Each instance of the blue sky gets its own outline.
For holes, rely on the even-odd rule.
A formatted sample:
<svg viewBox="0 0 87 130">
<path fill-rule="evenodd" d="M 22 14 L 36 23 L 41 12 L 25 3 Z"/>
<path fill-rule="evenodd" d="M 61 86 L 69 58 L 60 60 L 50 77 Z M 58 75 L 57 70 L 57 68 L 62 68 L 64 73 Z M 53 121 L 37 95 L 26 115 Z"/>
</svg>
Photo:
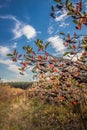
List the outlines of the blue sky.
<svg viewBox="0 0 87 130">
<path fill-rule="evenodd" d="M 82 31 L 79 31 L 75 29 L 75 25 L 74 27 L 72 21 L 66 14 L 68 13 L 65 11 L 63 11 L 63 14 L 61 14 L 54 20 L 50 17 L 51 7 L 52 4 L 56 4 L 52 1 L 54 0 L 20 0 L 0 0 L 0 76 L 3 80 L 12 81 L 28 81 L 32 80 L 32 77 L 33 75 L 30 69 L 28 72 L 26 72 L 25 76 L 20 76 L 17 67 L 18 69 L 18 65 L 11 62 L 11 60 L 5 55 L 10 52 L 11 52 L 16 48 L 18 49 L 19 53 L 22 53 L 22 46 L 30 44 L 28 45 L 30 45 L 36 50 L 34 43 L 34 41 L 38 38 L 39 38 L 45 41 L 50 41 L 51 43 L 50 47 L 48 49 L 49 53 L 59 56 L 63 54 L 65 49 L 63 44 L 63 40 L 61 38 L 59 34 L 59 32 L 63 31 L 67 33 L 73 34 L 75 32 L 80 33 L 87 34 L 87 30 L 84 25 Z M 87 12 L 87 4 L 86 0 L 83 0 L 84 6 Z M 76 1 L 78 2 L 80 0 Z"/>
</svg>

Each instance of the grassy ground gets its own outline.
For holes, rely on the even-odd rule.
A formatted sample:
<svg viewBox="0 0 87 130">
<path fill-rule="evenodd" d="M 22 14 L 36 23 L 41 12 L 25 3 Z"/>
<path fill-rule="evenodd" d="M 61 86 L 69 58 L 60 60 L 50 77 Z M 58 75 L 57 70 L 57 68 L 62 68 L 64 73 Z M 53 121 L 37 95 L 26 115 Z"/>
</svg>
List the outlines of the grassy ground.
<svg viewBox="0 0 87 130">
<path fill-rule="evenodd" d="M 28 92 L 25 91 L 27 90 L 24 90 L 16 88 L 12 88 L 6 84 L 4 85 L 0 85 L 0 130 L 86 130 L 86 118 L 83 119 L 82 116 L 85 117 L 87 117 L 87 107 L 85 106 L 80 106 L 81 110 L 81 113 L 77 112 L 74 112 L 74 109 L 70 104 L 64 105 L 60 103 L 59 105 L 52 104 L 48 104 L 45 100 L 43 100 L 37 96 L 32 96 L 34 97 L 29 96 Z"/>
</svg>

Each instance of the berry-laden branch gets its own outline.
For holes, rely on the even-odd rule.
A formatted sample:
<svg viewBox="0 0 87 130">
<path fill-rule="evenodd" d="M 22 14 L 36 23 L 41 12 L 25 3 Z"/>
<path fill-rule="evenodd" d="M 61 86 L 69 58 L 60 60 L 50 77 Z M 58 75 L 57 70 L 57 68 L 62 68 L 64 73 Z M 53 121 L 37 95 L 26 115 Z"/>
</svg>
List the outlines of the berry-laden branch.
<svg viewBox="0 0 87 130">
<path fill-rule="evenodd" d="M 52 5 L 51 9 L 52 11 L 50 15 L 51 17 L 55 19 L 57 16 L 57 12 L 59 11 L 63 12 L 65 9 L 67 11 L 67 15 L 72 17 L 73 19 L 73 21 L 76 25 L 77 23 L 76 29 L 77 29 L 81 30 L 82 28 L 82 26 L 83 24 L 87 26 L 87 12 L 83 11 L 82 2 L 82 0 L 81 0 L 77 3 L 78 2 L 70 2 L 70 0 L 65 0 L 65 2 L 62 1 L 64 0 L 53 0 L 57 3 L 56 6 L 54 6 Z"/>
<path fill-rule="evenodd" d="M 24 46 L 23 47 L 24 52 L 25 50 L 25 54 L 19 54 L 17 50 L 15 49 L 13 53 L 8 54 L 12 61 L 20 64 L 20 67 L 17 69 L 19 70 L 21 75 L 24 75 L 24 72 L 28 69 L 32 68 L 32 72 L 36 75 L 33 76 L 37 77 L 37 79 L 39 82 L 38 86 L 43 87 L 44 85 L 44 93 L 46 92 L 54 98 L 57 97 L 57 100 L 61 102 L 63 101 L 66 103 L 69 101 L 70 104 L 72 102 L 73 105 L 77 105 L 78 101 L 80 96 L 79 96 L 81 92 L 79 92 L 81 89 L 78 91 L 76 89 L 81 87 L 81 85 L 87 84 L 87 34 L 83 35 L 79 35 L 76 33 L 72 34 L 74 35 L 68 34 L 63 33 L 65 32 L 61 32 L 62 38 L 64 42 L 64 45 L 66 49 L 66 52 L 64 53 L 62 58 L 60 58 L 56 57 L 51 54 L 49 54 L 47 50 L 48 46 L 52 43 L 48 42 L 44 43 L 41 39 L 37 39 L 34 43 L 37 49 L 37 51 L 34 51 L 34 47 L 33 49 L 30 45 Z M 82 29 L 82 26 L 83 24 L 87 26 L 87 15 L 85 11 L 83 14 L 82 9 L 82 1 L 73 4 L 68 0 L 67 0 L 64 2 L 61 0 L 55 0 L 57 3 L 56 7 L 52 6 L 52 11 L 51 16 L 54 18 L 56 18 L 57 13 L 56 12 L 60 10 L 61 11 L 63 11 L 65 9 L 67 11 L 67 15 L 69 15 L 74 18 L 73 22 L 77 24 L 76 28 L 80 30 Z M 81 56 L 79 57 L 78 53 L 81 53 Z M 76 58 L 76 59 L 74 62 L 74 58 Z M 52 93 L 50 94 L 50 90 Z M 75 94 L 77 96 L 74 96 L 74 95 Z M 65 57 L 67 56 L 68 58 Z M 77 97 L 78 95 L 78 100 Z M 74 91 L 73 89 L 74 87 Z M 73 97 L 72 96 L 73 93 Z"/>
<path fill-rule="evenodd" d="M 25 54 L 18 54 L 17 50 L 15 49 L 13 53 L 14 54 L 8 54 L 8 56 L 10 56 L 13 62 L 21 61 L 20 62 L 21 67 L 17 69 L 19 69 L 21 75 L 24 75 L 24 71 L 25 71 L 31 67 L 33 68 L 32 70 L 36 75 L 36 73 L 40 75 L 40 77 L 45 77 L 45 81 L 48 76 L 50 80 L 50 75 L 54 76 L 54 79 L 59 76 L 62 79 L 66 74 L 66 70 L 65 72 L 64 68 L 67 68 L 68 65 L 73 64 L 74 67 L 74 65 L 73 58 L 75 57 L 76 58 L 77 56 L 77 60 L 79 60 L 74 63 L 77 64 L 76 72 L 74 77 L 78 77 L 80 72 L 80 71 L 78 68 L 78 66 L 82 66 L 80 67 L 86 69 L 86 63 L 87 51 L 86 53 L 87 47 L 87 37 L 86 35 L 79 41 L 80 36 L 75 33 L 74 33 L 72 37 L 70 34 L 66 34 L 63 32 L 59 33 L 63 36 L 64 44 L 67 49 L 67 50 L 63 55 L 63 57 L 68 56 L 69 58 L 70 59 L 66 60 L 63 58 L 58 58 L 51 55 L 47 52 L 47 48 L 50 44 L 49 42 L 45 43 L 42 40 L 38 39 L 35 42 L 36 47 L 37 45 L 37 52 L 33 51 L 33 49 L 30 45 L 26 46 L 23 46 L 24 51 L 25 49 Z M 76 19 L 78 24 L 77 28 L 80 29 L 81 29 L 82 24 L 83 24 L 87 25 L 87 15 L 86 13 L 82 13 L 82 1 L 80 0 L 80 2 L 76 3 L 72 3 L 68 0 L 67 0 L 64 2 L 61 0 L 56 0 L 54 1 L 58 3 L 57 4 L 54 8 L 54 6 L 52 6 L 52 11 L 51 16 L 56 18 L 56 16 L 54 16 L 58 10 L 63 11 L 64 9 L 67 10 L 67 15 L 69 15 L 74 18 L 74 23 L 76 23 L 76 21 L 75 21 Z M 80 58 L 79 59 L 78 53 L 81 52 L 82 54 Z M 72 73 L 69 75 L 72 77 L 73 70 Z M 84 52 L 81 51 L 84 49 Z M 80 23 L 80 28 L 79 26 Z M 44 75 L 46 76 L 43 76 Z M 58 79 L 59 81 L 59 78 Z"/>
</svg>

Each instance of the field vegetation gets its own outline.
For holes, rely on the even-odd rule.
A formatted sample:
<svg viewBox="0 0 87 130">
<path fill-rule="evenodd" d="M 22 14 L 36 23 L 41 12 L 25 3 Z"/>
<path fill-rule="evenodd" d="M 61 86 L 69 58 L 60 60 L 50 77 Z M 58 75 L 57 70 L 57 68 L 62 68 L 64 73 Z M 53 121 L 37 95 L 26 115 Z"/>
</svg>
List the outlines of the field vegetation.
<svg viewBox="0 0 87 130">
<path fill-rule="evenodd" d="M 51 90 L 53 89 L 45 90 L 45 88 L 42 92 L 43 86 L 42 88 L 34 85 L 25 90 L 19 88 L 15 88 L 6 83 L 7 84 L 0 84 L 0 130 L 86 130 L 87 126 L 86 122 L 87 118 L 87 105 L 86 98 L 87 100 L 87 96 L 85 93 L 82 102 L 79 104 L 75 101 L 72 102 L 69 100 L 64 101 L 61 96 L 59 96 Z M 73 94 L 69 94 L 73 97 L 75 95 Z"/>
<path fill-rule="evenodd" d="M 56 57 L 48 53 L 47 48 L 50 44 L 50 42 L 45 42 L 39 39 L 34 42 L 37 48 L 35 53 L 33 48 L 29 45 L 22 47 L 26 54 L 19 54 L 16 48 L 12 53 L 7 54 L 11 59 L 15 63 L 20 63 L 20 67 L 18 69 L 21 75 L 24 75 L 26 70 L 31 67 L 34 74 L 34 78 L 38 79 L 37 82 L 29 83 L 0 83 L 0 130 L 87 130 L 87 34 L 83 35 L 84 34 L 80 35 L 76 33 L 72 34 L 68 33 L 60 32 L 60 35 L 62 35 L 63 40 L 66 51 L 61 58 Z M 67 15 L 72 17 L 73 22 L 76 24 L 76 29 L 81 30 L 83 25 L 87 27 L 87 13 L 82 10 L 82 0 L 77 3 L 73 3 L 68 0 L 64 1 L 60 0 L 53 0 L 56 2 L 55 7 L 53 4 L 51 8 L 52 11 L 50 15 L 54 20 L 57 16 L 59 10 L 63 13 L 63 10 L 67 11 Z M 81 57 L 78 56 L 79 53 L 81 53 Z M 73 59 L 76 58 L 76 60 Z"/>
</svg>

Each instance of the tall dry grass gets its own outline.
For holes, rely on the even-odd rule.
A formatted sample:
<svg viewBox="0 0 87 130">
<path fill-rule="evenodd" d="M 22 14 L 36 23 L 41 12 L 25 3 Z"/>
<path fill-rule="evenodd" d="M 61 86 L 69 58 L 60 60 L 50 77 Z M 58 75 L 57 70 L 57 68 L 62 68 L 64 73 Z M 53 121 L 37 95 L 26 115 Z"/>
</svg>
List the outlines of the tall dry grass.
<svg viewBox="0 0 87 130">
<path fill-rule="evenodd" d="M 4 85 L 0 85 L 0 130 L 85 130 L 84 124 L 83 123 L 81 119 L 79 114 L 73 112 L 73 108 L 71 106 L 61 105 L 58 106 L 53 104 L 49 104 L 44 100 L 36 95 L 32 95 L 35 93 L 34 92 L 33 90 L 33 94 L 30 94 L 30 91 L 24 90 L 17 88 L 12 88 L 7 84 L 2 84 Z M 83 115 L 84 114 L 87 115 L 87 108 L 86 106 L 82 107 L 84 106 L 81 107 Z"/>
</svg>

